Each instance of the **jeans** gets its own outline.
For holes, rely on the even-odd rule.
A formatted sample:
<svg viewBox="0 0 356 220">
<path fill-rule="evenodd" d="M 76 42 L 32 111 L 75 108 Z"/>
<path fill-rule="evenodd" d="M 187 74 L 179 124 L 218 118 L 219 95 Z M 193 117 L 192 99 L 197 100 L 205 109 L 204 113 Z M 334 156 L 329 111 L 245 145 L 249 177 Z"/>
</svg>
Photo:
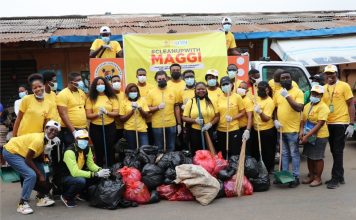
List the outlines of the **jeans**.
<svg viewBox="0 0 356 220">
<path fill-rule="evenodd" d="M 16 154 L 13 154 L 9 152 L 5 149 L 3 149 L 3 156 L 4 158 L 13 169 L 19 173 L 24 180 L 23 182 L 21 198 L 22 199 L 26 201 L 29 201 L 31 194 L 32 190 L 36 189 L 38 191 L 44 194 L 47 194 L 49 189 L 43 189 L 45 188 L 38 185 L 36 187 L 37 177 L 37 176 L 34 170 L 26 164 L 25 159 L 25 158 Z M 43 164 L 39 162 L 34 161 L 35 164 L 37 168 L 41 171 L 44 176 L 45 174 Z"/>
<path fill-rule="evenodd" d="M 81 177 L 65 176 L 63 179 L 64 190 L 63 195 L 66 199 L 70 200 L 74 200 L 76 195 L 81 193 L 82 191 L 86 186 L 86 179 Z"/>
<path fill-rule="evenodd" d="M 294 132 L 290 133 L 283 133 L 282 138 L 283 142 L 282 157 L 282 170 L 284 171 L 288 171 L 289 169 L 289 162 L 291 158 L 292 160 L 292 172 L 294 177 L 299 178 L 300 172 L 300 157 L 298 141 L 299 136 L 297 132 Z"/>
<path fill-rule="evenodd" d="M 167 152 L 171 152 L 175 150 L 176 129 L 176 126 L 171 126 L 173 127 L 167 127 L 165 128 L 166 144 L 166 150 Z M 164 145 L 163 132 L 163 128 L 152 128 L 153 133 L 154 137 L 154 141 L 156 146 L 158 146 L 159 150 L 163 150 Z"/>
<path fill-rule="evenodd" d="M 348 125 L 344 124 L 330 124 L 328 125 L 329 135 L 329 140 L 330 150 L 332 154 L 333 158 L 332 177 L 332 178 L 340 181 L 344 180 L 343 156 L 343 152 L 345 147 L 345 139 L 346 141 L 345 132 Z"/>
<path fill-rule="evenodd" d="M 135 150 L 137 148 L 136 141 L 136 131 L 126 130 L 124 132 L 124 136 L 127 141 L 129 144 L 130 149 Z M 144 145 L 149 145 L 148 136 L 147 132 L 138 132 L 138 140 L 139 142 L 138 146 L 140 147 Z"/>
</svg>

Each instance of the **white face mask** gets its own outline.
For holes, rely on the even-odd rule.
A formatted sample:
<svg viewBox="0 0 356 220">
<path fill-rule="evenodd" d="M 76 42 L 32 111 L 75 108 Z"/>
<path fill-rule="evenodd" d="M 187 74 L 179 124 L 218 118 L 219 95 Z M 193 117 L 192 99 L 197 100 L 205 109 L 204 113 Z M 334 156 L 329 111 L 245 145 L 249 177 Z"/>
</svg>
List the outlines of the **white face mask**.
<svg viewBox="0 0 356 220">
<path fill-rule="evenodd" d="M 56 91 L 58 86 L 57 82 L 53 83 L 53 86 L 50 86 L 52 91 Z"/>
<path fill-rule="evenodd" d="M 121 86 L 121 83 L 119 82 L 114 82 L 112 85 L 113 89 L 116 90 L 120 90 Z"/>
<path fill-rule="evenodd" d="M 246 89 L 241 88 L 237 88 L 237 93 L 242 96 L 245 96 L 246 94 Z"/>
<path fill-rule="evenodd" d="M 255 83 L 253 83 L 257 85 L 263 80 L 260 78 L 256 78 L 258 79 L 253 78 L 251 78 L 255 80 Z"/>
<path fill-rule="evenodd" d="M 142 83 L 146 82 L 146 76 L 138 76 L 138 80 L 141 84 Z"/>
</svg>

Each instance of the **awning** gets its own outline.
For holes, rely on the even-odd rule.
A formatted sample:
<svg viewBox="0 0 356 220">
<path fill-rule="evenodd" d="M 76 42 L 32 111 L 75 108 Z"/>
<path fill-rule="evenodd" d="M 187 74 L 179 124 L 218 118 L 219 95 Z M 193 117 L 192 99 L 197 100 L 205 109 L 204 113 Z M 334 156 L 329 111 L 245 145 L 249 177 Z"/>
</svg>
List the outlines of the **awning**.
<svg viewBox="0 0 356 220">
<path fill-rule="evenodd" d="M 335 37 L 320 38 L 306 39 L 284 40 L 274 40 L 271 45 L 271 49 L 275 51 L 280 58 L 284 61 L 297 61 L 301 62 L 306 66 L 319 66 L 331 64 L 338 64 L 351 63 L 356 62 L 356 35 L 351 36 Z"/>
</svg>

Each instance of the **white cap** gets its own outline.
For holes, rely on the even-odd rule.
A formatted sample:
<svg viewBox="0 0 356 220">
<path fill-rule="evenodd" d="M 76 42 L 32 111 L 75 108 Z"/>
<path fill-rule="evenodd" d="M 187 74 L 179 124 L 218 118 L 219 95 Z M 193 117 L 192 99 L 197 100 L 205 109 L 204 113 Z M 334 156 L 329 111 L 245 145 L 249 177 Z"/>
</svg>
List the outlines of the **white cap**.
<svg viewBox="0 0 356 220">
<path fill-rule="evenodd" d="M 51 120 L 47 122 L 45 127 L 54 127 L 58 129 L 59 132 L 61 129 L 60 123 L 57 122 L 53 120 Z"/>
<path fill-rule="evenodd" d="M 324 87 L 320 85 L 316 85 L 312 86 L 311 92 L 316 92 L 320 94 L 324 94 Z"/>
<path fill-rule="evenodd" d="M 88 132 L 86 129 L 80 129 L 82 130 L 78 130 L 76 131 L 76 135 L 74 135 L 78 138 L 88 138 L 89 137 Z"/>
<path fill-rule="evenodd" d="M 220 76 L 219 75 L 218 71 L 214 69 L 209 69 L 206 73 L 205 75 L 212 75 L 216 77 Z"/>
<path fill-rule="evenodd" d="M 324 70 L 324 73 L 329 72 L 338 72 L 337 67 L 334 65 L 327 65 Z"/>
<path fill-rule="evenodd" d="M 222 21 L 222 24 L 228 23 L 232 24 L 232 22 L 231 18 L 227 17 L 224 17 Z"/>
<path fill-rule="evenodd" d="M 111 33 L 110 28 L 107 26 L 102 26 L 100 29 L 100 34 L 107 33 Z"/>
</svg>

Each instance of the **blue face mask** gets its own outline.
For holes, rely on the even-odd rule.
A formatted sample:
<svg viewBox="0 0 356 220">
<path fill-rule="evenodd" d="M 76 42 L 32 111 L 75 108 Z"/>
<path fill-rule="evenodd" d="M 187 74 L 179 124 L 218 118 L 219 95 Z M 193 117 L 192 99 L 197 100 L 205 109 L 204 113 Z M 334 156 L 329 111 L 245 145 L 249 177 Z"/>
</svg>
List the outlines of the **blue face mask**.
<svg viewBox="0 0 356 220">
<path fill-rule="evenodd" d="M 20 91 L 19 96 L 21 99 L 27 95 L 26 92 L 21 92 Z"/>
<path fill-rule="evenodd" d="M 232 70 L 228 71 L 228 75 L 230 79 L 234 79 L 236 75 L 236 71 L 230 71 Z"/>
<path fill-rule="evenodd" d="M 185 81 L 186 85 L 189 86 L 193 86 L 195 81 L 195 79 L 193 78 L 186 78 Z"/>
<path fill-rule="evenodd" d="M 79 140 L 77 141 L 78 143 L 78 147 L 83 150 L 87 148 L 88 144 L 88 140 Z"/>
<path fill-rule="evenodd" d="M 223 30 L 226 32 L 229 32 L 231 29 L 231 24 L 224 24 L 223 26 Z"/>
<path fill-rule="evenodd" d="M 316 104 L 316 103 L 320 102 L 320 98 L 312 96 L 310 97 L 310 101 L 312 104 Z"/>
<path fill-rule="evenodd" d="M 230 93 L 231 91 L 231 85 L 229 84 L 230 85 L 226 85 L 222 86 L 222 91 L 226 94 Z"/>
<path fill-rule="evenodd" d="M 77 84 L 76 88 L 79 89 L 83 90 L 84 92 L 85 86 L 83 81 L 78 81 L 80 82 L 76 82 Z"/>
<path fill-rule="evenodd" d="M 209 79 L 207 83 L 208 85 L 208 86 L 212 87 L 216 86 L 217 82 L 217 80 L 215 79 L 210 79 L 210 81 Z"/>
<path fill-rule="evenodd" d="M 108 44 L 110 41 L 110 37 L 101 37 L 101 39 L 105 42 L 103 43 Z"/>
<path fill-rule="evenodd" d="M 131 100 L 136 99 L 138 95 L 138 93 L 136 92 L 129 92 L 129 94 L 128 95 Z"/>
<path fill-rule="evenodd" d="M 105 85 L 97 85 L 96 88 L 96 90 L 100 93 L 105 91 Z"/>
</svg>

